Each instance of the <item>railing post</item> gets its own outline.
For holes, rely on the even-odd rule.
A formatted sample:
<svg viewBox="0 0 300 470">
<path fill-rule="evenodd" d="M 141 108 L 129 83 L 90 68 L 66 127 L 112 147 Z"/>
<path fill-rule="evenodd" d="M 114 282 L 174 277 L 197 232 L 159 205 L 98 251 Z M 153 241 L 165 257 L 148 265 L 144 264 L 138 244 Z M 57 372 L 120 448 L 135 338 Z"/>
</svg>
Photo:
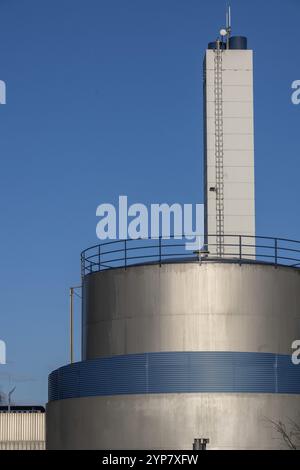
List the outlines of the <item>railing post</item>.
<svg viewBox="0 0 300 470">
<path fill-rule="evenodd" d="M 100 272 L 101 268 L 101 245 L 99 245 L 98 248 L 98 265 L 99 269 L 98 269 Z"/>
<path fill-rule="evenodd" d="M 242 254 L 242 237 L 243 236 L 239 235 L 239 257 L 240 263 L 239 263 L 241 266 Z"/>
<path fill-rule="evenodd" d="M 163 237 L 159 236 L 159 265 L 161 268 L 162 256 L 162 238 Z"/>
<path fill-rule="evenodd" d="M 81 252 L 81 279 L 83 279 L 85 274 L 84 263 L 84 256 Z"/>
<path fill-rule="evenodd" d="M 73 299 L 74 289 L 72 286 L 69 290 L 70 300 L 70 363 L 72 364 L 74 361 L 74 348 L 73 343 L 74 345 L 73 336 L 74 322 L 73 303 Z"/>
<path fill-rule="evenodd" d="M 125 257 L 124 263 L 125 271 L 127 268 L 127 240 L 124 240 Z"/>
<path fill-rule="evenodd" d="M 278 240 L 276 237 L 274 240 L 275 247 L 274 245 L 275 251 L 275 267 L 277 267 L 278 263 Z"/>
</svg>

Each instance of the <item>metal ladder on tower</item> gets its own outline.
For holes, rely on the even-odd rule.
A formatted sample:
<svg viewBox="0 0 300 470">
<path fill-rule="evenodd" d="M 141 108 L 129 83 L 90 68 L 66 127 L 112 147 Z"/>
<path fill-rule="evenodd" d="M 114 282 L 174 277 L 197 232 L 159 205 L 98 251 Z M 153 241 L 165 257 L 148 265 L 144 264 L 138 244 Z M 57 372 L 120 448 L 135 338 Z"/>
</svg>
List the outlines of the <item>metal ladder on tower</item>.
<svg viewBox="0 0 300 470">
<path fill-rule="evenodd" d="M 224 169 L 223 165 L 224 155 L 223 130 L 223 110 L 222 75 L 222 50 L 218 41 L 217 44 L 217 48 L 213 51 L 215 52 L 214 59 L 214 83 L 215 105 L 215 174 L 216 184 L 215 188 L 216 198 L 216 248 L 217 256 L 222 257 L 224 254 Z"/>
</svg>

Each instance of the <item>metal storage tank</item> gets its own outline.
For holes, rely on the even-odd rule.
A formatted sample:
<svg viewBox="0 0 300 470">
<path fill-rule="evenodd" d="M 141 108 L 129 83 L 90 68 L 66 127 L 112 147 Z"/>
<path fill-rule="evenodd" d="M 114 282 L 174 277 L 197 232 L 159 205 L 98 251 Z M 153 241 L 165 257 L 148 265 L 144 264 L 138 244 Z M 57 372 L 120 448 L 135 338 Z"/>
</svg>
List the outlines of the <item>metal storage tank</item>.
<svg viewBox="0 0 300 470">
<path fill-rule="evenodd" d="M 204 65 L 204 130 L 205 244 L 204 251 L 186 252 L 183 240 L 120 241 L 93 247 L 82 253 L 82 361 L 53 371 L 49 378 L 49 401 L 47 407 L 47 449 L 191 449 L 195 438 L 210 438 L 210 449 L 276 449 L 282 446 L 270 420 L 286 422 L 300 413 L 300 367 L 292 364 L 292 342 L 300 337 L 300 242 L 255 236 L 253 89 L 253 70 L 252 51 L 247 49 L 246 38 L 231 38 L 230 13 L 225 30 L 221 30 L 221 37 L 206 50 Z"/>
<path fill-rule="evenodd" d="M 47 447 L 51 449 L 189 449 L 196 437 L 208 437 L 213 449 L 277 449 L 281 444 L 269 420 L 286 421 L 299 413 L 300 395 L 300 367 L 291 363 L 291 344 L 300 334 L 300 270 L 295 267 L 279 265 L 276 261 L 278 254 L 271 250 L 272 263 L 250 261 L 243 257 L 235 260 L 203 258 L 199 260 L 193 255 L 188 259 L 167 261 L 167 247 L 163 246 L 153 263 L 128 266 L 132 255 L 130 248 L 118 255 L 122 260 L 123 268 L 107 269 L 109 253 L 97 266 L 97 251 L 86 251 L 83 284 L 83 361 L 63 367 L 52 373 L 49 380 L 49 401 L 47 409 Z M 277 240 L 283 258 L 282 242 Z M 253 243 L 259 246 L 259 240 L 253 239 Z"/>
<path fill-rule="evenodd" d="M 243 36 L 231 36 L 229 40 L 229 49 L 234 50 L 238 49 L 239 50 L 246 50 L 247 48 L 247 38 Z"/>
</svg>

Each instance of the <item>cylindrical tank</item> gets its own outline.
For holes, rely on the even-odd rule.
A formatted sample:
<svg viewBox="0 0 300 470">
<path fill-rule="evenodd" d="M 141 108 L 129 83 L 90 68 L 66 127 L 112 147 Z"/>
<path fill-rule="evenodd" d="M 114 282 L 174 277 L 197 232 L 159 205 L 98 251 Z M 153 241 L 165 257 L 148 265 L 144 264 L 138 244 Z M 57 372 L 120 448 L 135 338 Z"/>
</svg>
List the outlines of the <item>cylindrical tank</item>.
<svg viewBox="0 0 300 470">
<path fill-rule="evenodd" d="M 247 38 L 243 36 L 231 36 L 229 40 L 229 49 L 246 50 L 247 48 Z"/>
<path fill-rule="evenodd" d="M 229 49 L 232 50 L 236 49 L 237 50 L 246 50 L 247 48 L 247 37 L 241 36 L 233 36 L 229 38 Z M 216 49 L 217 47 L 217 43 L 218 42 L 214 41 L 213 42 L 209 42 L 207 48 L 210 49 Z M 220 49 L 226 49 L 226 42 L 220 42 Z"/>
<path fill-rule="evenodd" d="M 209 49 L 216 49 L 217 47 L 217 42 L 215 41 L 211 42 L 210 43 L 209 41 L 207 49 L 208 48 Z M 226 44 L 224 42 L 220 42 L 220 49 L 224 49 L 226 48 Z"/>
<path fill-rule="evenodd" d="M 300 337 L 300 271 L 292 268 L 255 263 L 243 264 L 216 261 L 207 263 L 191 262 L 140 265 L 122 269 L 113 269 L 86 275 L 83 280 L 83 361 L 59 369 L 50 375 L 47 414 L 47 448 L 53 449 L 191 449 L 195 438 L 210 438 L 210 449 L 277 449 L 282 445 L 270 420 L 286 422 L 300 411 L 300 367 L 291 362 L 291 344 Z"/>
</svg>

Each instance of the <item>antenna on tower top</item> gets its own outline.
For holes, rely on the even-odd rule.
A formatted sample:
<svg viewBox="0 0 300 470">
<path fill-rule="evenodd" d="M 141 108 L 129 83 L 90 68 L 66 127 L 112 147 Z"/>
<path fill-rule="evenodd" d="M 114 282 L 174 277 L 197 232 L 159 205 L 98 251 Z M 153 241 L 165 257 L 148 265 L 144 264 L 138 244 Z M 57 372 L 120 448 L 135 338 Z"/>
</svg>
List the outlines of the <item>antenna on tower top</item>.
<svg viewBox="0 0 300 470">
<path fill-rule="evenodd" d="M 229 5 L 228 8 L 226 12 L 226 29 L 221 29 L 220 33 L 222 37 L 225 37 L 226 35 L 226 48 L 229 49 L 229 41 L 231 30 L 231 8 Z"/>
<path fill-rule="evenodd" d="M 228 9 L 228 14 L 227 12 L 228 18 L 228 23 L 227 28 L 230 33 L 231 29 L 231 7 L 229 4 Z"/>
</svg>

